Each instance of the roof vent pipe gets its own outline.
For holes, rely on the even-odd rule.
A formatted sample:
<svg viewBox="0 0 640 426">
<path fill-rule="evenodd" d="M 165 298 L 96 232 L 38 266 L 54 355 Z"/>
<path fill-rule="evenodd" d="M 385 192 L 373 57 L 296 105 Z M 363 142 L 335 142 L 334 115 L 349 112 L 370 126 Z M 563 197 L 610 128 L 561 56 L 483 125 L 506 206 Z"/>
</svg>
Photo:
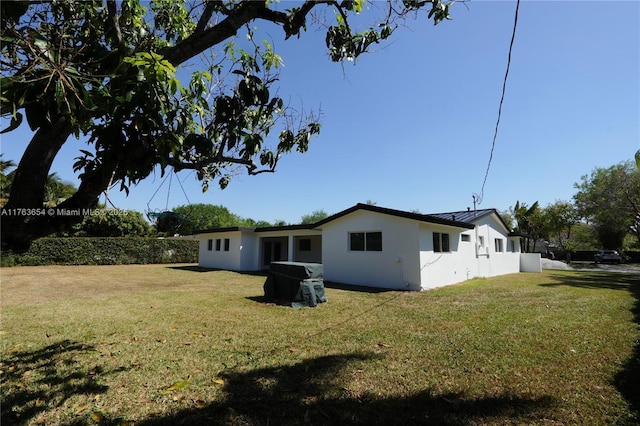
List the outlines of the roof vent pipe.
<svg viewBox="0 0 640 426">
<path fill-rule="evenodd" d="M 452 221 L 455 221 L 456 219 L 455 214 L 453 214 L 452 217 Z"/>
</svg>

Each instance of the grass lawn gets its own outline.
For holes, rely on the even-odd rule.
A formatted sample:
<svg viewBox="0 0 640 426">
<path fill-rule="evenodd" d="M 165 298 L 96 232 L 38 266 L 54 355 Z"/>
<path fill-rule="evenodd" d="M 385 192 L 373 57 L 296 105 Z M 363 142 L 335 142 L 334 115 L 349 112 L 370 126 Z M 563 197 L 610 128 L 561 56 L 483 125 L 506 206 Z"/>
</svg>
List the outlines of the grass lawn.
<svg viewBox="0 0 640 426">
<path fill-rule="evenodd" d="M 473 280 L 457 285 L 419 293 L 358 291 L 327 288 L 328 303 L 312 308 L 296 309 L 262 303 L 264 277 L 223 271 L 201 271 L 192 266 L 135 265 L 127 266 L 21 267 L 1 269 L 2 425 L 19 424 L 111 425 L 212 424 L 247 425 L 441 425 L 575 425 L 640 424 L 640 275 L 593 272 L 550 271 Z"/>
</svg>

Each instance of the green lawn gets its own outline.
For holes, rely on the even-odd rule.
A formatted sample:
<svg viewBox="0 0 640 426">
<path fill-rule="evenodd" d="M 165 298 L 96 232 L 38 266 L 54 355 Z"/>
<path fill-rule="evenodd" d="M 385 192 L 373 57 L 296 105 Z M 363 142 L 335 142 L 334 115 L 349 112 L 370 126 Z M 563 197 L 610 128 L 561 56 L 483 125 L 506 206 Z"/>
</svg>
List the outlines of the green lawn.
<svg viewBox="0 0 640 426">
<path fill-rule="evenodd" d="M 264 277 L 221 271 L 200 271 L 193 266 L 129 265 L 125 266 L 26 267 L 2 268 L 2 318 L 1 333 L 2 425 L 17 424 L 119 425 L 202 424 L 256 425 L 423 425 L 527 424 L 540 425 L 631 425 L 640 423 L 640 275 L 590 272 L 545 271 L 541 274 L 520 274 L 477 280 L 422 293 L 354 291 L 328 287 L 328 302 L 315 308 L 296 309 L 262 303 Z"/>
</svg>

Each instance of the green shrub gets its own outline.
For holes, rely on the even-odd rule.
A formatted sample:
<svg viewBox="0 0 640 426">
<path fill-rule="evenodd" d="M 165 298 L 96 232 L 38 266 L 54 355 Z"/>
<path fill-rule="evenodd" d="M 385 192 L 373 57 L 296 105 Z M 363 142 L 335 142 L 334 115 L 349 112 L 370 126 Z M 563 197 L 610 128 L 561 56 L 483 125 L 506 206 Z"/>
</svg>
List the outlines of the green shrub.
<svg viewBox="0 0 640 426">
<path fill-rule="evenodd" d="M 110 238 L 70 237 L 68 238 L 44 238 L 34 241 L 28 252 L 21 254 L 16 254 L 9 252 L 2 252 L 1 263 L 3 267 L 7 266 L 22 265 L 26 266 L 60 264 L 75 265 L 147 264 L 168 263 L 196 263 L 198 256 L 198 240 L 161 239 L 137 237 Z"/>
</svg>

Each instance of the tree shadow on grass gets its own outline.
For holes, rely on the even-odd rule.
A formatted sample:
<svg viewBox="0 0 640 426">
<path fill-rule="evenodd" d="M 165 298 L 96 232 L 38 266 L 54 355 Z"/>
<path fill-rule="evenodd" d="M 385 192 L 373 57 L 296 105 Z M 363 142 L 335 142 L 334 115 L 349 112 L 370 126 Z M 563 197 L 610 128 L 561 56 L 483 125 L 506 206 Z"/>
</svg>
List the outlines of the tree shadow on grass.
<svg viewBox="0 0 640 426">
<path fill-rule="evenodd" d="M 184 410 L 166 417 L 151 418 L 135 424 L 138 426 L 191 425 L 416 425 L 428 424 L 439 425 L 475 424 L 490 419 L 527 422 L 537 418 L 548 418 L 557 404 L 552 397 L 528 398 L 507 394 L 481 398 L 469 397 L 461 393 L 436 394 L 428 389 L 406 397 L 385 397 L 377 395 L 374 389 L 366 393 L 357 393 L 344 387 L 344 378 L 352 374 L 356 380 L 361 371 L 359 367 L 366 361 L 380 356 L 368 353 L 321 356 L 292 365 L 229 373 L 223 376 L 225 398 L 219 401 L 207 403 L 202 401 L 198 408 Z M 375 388 L 384 389 L 385 383 L 379 383 Z"/>
<path fill-rule="evenodd" d="M 567 275 L 561 274 L 554 274 L 550 275 L 560 283 L 546 284 L 540 286 L 553 287 L 564 285 L 588 289 L 608 289 L 629 291 L 635 299 L 634 305 L 632 309 L 634 323 L 640 328 L 640 274 L 614 273 L 590 273 L 584 273 Z M 635 425 L 640 424 L 640 339 L 638 339 L 633 350 L 632 356 L 627 360 L 620 371 L 615 375 L 613 383 L 626 400 L 632 410 L 633 418 L 629 419 L 627 423 L 621 421 L 621 424 Z"/>
<path fill-rule="evenodd" d="M 99 365 L 90 369 L 82 366 L 74 359 L 77 355 L 96 350 L 91 346 L 67 340 L 63 340 L 38 349 L 16 352 L 9 354 L 3 354 L 2 367 L 1 425 L 8 425 L 26 424 L 40 414 L 61 406 L 70 398 L 75 395 L 90 395 L 104 393 L 108 388 L 97 383 L 95 378 L 105 373 Z"/>
<path fill-rule="evenodd" d="M 568 274 L 552 273 L 548 275 L 558 282 L 539 285 L 543 287 L 549 287 L 568 286 L 589 289 L 607 289 L 631 291 L 632 287 L 640 285 L 640 274 L 619 273 L 611 272 L 582 272 L 578 273 Z"/>
<path fill-rule="evenodd" d="M 223 269 L 211 268 L 207 268 L 201 267 L 197 265 L 182 265 L 180 266 L 166 266 L 167 269 L 180 270 L 180 271 L 201 272 L 209 272 L 220 271 Z"/>
<path fill-rule="evenodd" d="M 398 290 L 383 288 L 367 286 L 347 284 L 340 283 L 327 281 L 323 281 L 326 288 L 357 292 L 377 294 L 375 293 L 399 292 L 403 290 Z"/>
<path fill-rule="evenodd" d="M 217 272 L 221 271 L 228 272 L 230 271 L 227 269 L 215 268 L 211 268 L 201 267 L 195 264 L 193 265 L 170 266 L 166 266 L 167 269 L 170 269 L 184 271 L 204 273 L 209 272 Z M 235 272 L 242 275 L 267 277 L 267 271 L 244 271 L 240 272 L 234 271 Z"/>
<path fill-rule="evenodd" d="M 623 367 L 614 378 L 614 383 L 621 393 L 625 398 L 634 412 L 635 418 L 631 420 L 628 424 L 640 424 L 640 339 L 637 339 L 632 356 L 626 362 Z M 636 281 L 630 285 L 629 290 L 635 298 L 635 302 L 632 311 L 636 325 L 640 328 L 640 276 L 636 275 Z"/>
</svg>

